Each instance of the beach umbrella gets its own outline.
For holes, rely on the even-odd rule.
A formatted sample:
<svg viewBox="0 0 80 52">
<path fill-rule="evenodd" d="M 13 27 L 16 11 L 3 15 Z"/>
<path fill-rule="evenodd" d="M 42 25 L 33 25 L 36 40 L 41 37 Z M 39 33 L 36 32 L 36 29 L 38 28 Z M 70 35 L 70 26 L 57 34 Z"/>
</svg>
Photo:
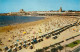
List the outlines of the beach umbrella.
<svg viewBox="0 0 80 52">
<path fill-rule="evenodd" d="M 0 39 L 0 44 L 2 44 L 2 41 Z"/>
<path fill-rule="evenodd" d="M 36 34 L 35 30 L 33 33 L 34 34 Z"/>
<path fill-rule="evenodd" d="M 13 50 L 13 52 L 17 52 L 17 48 L 15 47 L 11 50 Z"/>
<path fill-rule="evenodd" d="M 27 45 L 30 45 L 30 42 L 28 42 Z"/>
<path fill-rule="evenodd" d="M 39 42 L 41 42 L 40 38 L 36 40 Z"/>
<path fill-rule="evenodd" d="M 80 30 L 79 31 L 80 33 Z"/>
<path fill-rule="evenodd" d="M 72 30 L 75 31 L 75 29 Z"/>
<path fill-rule="evenodd" d="M 41 41 L 43 41 L 43 38 L 40 38 Z"/>
<path fill-rule="evenodd" d="M 11 40 L 11 38 L 7 39 L 10 40 Z"/>
<path fill-rule="evenodd" d="M 19 42 L 18 38 L 16 41 Z"/>
<path fill-rule="evenodd" d="M 27 43 L 26 39 L 24 42 L 25 43 Z"/>
<path fill-rule="evenodd" d="M 10 45 L 11 50 L 13 47 L 13 45 Z"/>
<path fill-rule="evenodd" d="M 21 41 L 18 43 L 21 45 L 24 43 Z"/>
<path fill-rule="evenodd" d="M 30 49 L 33 49 L 33 45 L 30 45 Z"/>
<path fill-rule="evenodd" d="M 18 46 L 18 43 L 14 43 L 15 46 Z"/>
<path fill-rule="evenodd" d="M 38 32 L 41 33 L 42 33 L 40 29 Z"/>
<path fill-rule="evenodd" d="M 21 45 L 19 45 L 18 48 L 20 51 L 22 49 Z"/>
<path fill-rule="evenodd" d="M 39 30 L 41 30 L 40 27 Z"/>
<path fill-rule="evenodd" d="M 1 47 L 0 50 L 1 51 L 2 51 Z"/>
<path fill-rule="evenodd" d="M 32 41 L 35 43 L 37 43 L 37 40 L 35 39 Z"/>
<path fill-rule="evenodd" d="M 9 38 L 8 40 L 10 43 L 11 39 L 11 38 Z"/>
<path fill-rule="evenodd" d="M 23 46 L 25 48 L 28 46 L 24 43 Z"/>
<path fill-rule="evenodd" d="M 26 34 L 26 32 L 23 32 L 23 34 Z"/>
<path fill-rule="evenodd" d="M 7 52 L 12 52 L 12 50 L 10 49 L 8 49 Z"/>
<path fill-rule="evenodd" d="M 31 40 L 31 44 L 34 44 L 33 40 L 32 42 Z"/>
<path fill-rule="evenodd" d="M 8 47 L 6 46 L 5 45 L 4 50 L 8 50 Z"/>
</svg>

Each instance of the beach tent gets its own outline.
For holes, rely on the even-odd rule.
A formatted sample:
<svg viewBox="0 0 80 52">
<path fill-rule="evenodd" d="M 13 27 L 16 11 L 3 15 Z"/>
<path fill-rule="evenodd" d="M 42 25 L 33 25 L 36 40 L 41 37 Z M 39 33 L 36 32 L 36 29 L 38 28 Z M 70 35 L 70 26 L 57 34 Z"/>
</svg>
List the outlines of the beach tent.
<svg viewBox="0 0 80 52">
<path fill-rule="evenodd" d="M 79 31 L 80 33 L 80 30 Z"/>
</svg>

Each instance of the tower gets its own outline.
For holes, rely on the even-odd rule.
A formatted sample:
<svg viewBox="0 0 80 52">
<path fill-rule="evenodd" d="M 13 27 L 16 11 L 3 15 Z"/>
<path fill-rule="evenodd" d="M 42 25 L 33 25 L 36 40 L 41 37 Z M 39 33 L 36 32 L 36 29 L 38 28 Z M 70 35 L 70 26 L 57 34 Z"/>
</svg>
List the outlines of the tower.
<svg viewBox="0 0 80 52">
<path fill-rule="evenodd" d="M 60 7 L 59 12 L 62 12 L 62 7 Z"/>
<path fill-rule="evenodd" d="M 22 9 L 21 8 L 19 12 L 21 12 L 21 13 L 25 11 Z"/>
</svg>

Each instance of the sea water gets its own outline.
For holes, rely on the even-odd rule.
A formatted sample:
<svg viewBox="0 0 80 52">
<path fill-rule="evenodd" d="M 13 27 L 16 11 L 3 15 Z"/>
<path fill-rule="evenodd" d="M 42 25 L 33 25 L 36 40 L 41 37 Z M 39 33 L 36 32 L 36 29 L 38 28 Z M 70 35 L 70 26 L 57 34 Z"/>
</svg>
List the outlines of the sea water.
<svg viewBox="0 0 80 52">
<path fill-rule="evenodd" d="M 19 23 L 31 22 L 39 20 L 44 19 L 44 17 L 38 17 L 26 16 L 0 16 L 0 26 L 5 26 L 14 24 Z"/>
</svg>

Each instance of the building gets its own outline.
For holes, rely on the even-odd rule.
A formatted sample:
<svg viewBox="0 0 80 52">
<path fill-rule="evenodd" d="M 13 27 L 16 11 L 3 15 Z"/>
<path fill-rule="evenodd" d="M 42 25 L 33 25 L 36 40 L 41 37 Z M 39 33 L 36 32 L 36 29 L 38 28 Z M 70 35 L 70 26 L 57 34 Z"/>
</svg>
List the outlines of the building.
<svg viewBox="0 0 80 52">
<path fill-rule="evenodd" d="M 22 9 L 20 9 L 19 12 L 11 12 L 7 15 L 13 15 L 14 16 L 15 15 L 20 16 L 31 15 L 27 12 L 26 12 Z"/>
<path fill-rule="evenodd" d="M 62 12 L 62 7 L 60 7 L 59 12 Z"/>
<path fill-rule="evenodd" d="M 59 7 L 61 8 L 57 11 L 52 11 L 54 10 L 48 11 L 29 11 L 27 12 L 22 9 L 19 10 L 19 12 L 11 12 L 7 15 L 12 15 L 15 16 L 13 15 L 17 16 L 15 15 L 22 16 L 47 16 L 60 15 L 66 15 L 75 14 L 75 12 L 78 13 L 80 13 L 80 10 L 79 12 L 75 11 L 62 11 L 62 7 Z"/>
<path fill-rule="evenodd" d="M 26 12 L 22 9 L 21 8 L 19 12 L 21 13 L 25 13 Z"/>
<path fill-rule="evenodd" d="M 62 7 L 60 7 L 59 11 L 52 11 L 54 10 L 50 11 L 31 11 L 27 12 L 22 9 L 19 10 L 19 12 L 11 12 L 7 15 L 12 15 L 25 16 L 50 16 L 58 14 L 61 14 L 62 10 Z"/>
</svg>

